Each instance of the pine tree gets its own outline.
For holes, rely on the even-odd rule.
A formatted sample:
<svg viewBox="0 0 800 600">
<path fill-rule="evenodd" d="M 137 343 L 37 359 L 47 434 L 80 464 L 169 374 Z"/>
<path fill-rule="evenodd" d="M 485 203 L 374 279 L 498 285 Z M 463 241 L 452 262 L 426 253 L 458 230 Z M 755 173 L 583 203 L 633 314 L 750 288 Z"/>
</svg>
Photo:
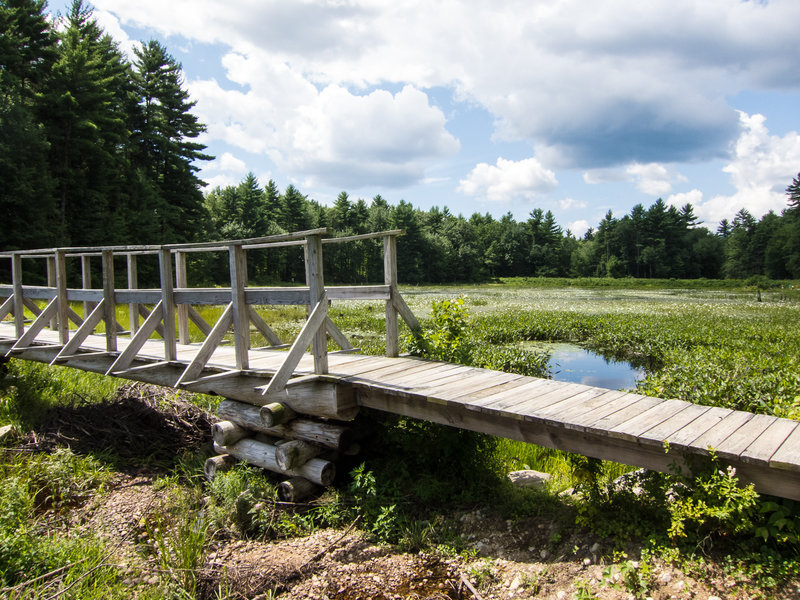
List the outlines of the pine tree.
<svg viewBox="0 0 800 600">
<path fill-rule="evenodd" d="M 194 141 L 206 128 L 191 111 L 195 105 L 184 88 L 181 67 L 159 42 L 152 40 L 135 50 L 136 58 L 134 62 L 139 109 L 132 133 L 135 151 L 134 162 L 146 175 L 158 191 L 161 202 L 160 223 L 162 241 L 188 241 L 198 236 L 203 231 L 203 222 L 207 215 L 203 209 L 202 181 L 195 175 L 199 169 L 194 162 L 213 158 L 203 153 L 205 146 Z"/>
</svg>

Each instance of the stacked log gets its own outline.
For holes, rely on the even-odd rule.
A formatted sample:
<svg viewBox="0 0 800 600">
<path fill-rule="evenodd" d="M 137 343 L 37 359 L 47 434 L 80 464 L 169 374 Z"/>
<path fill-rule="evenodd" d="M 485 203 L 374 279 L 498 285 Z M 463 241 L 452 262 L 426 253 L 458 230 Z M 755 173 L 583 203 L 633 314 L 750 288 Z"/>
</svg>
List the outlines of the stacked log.
<svg viewBox="0 0 800 600">
<path fill-rule="evenodd" d="M 211 427 L 215 450 L 220 454 L 207 460 L 204 470 L 210 480 L 219 472 L 229 468 L 238 460 L 289 477 L 278 486 L 278 494 L 283 501 L 296 502 L 313 494 L 320 488 L 332 484 L 336 471 L 335 460 L 343 453 L 349 454 L 359 451 L 351 442 L 351 430 L 341 424 L 319 420 L 298 414 L 287 405 L 277 402 L 262 407 L 227 399 L 220 402 L 217 415 L 222 419 Z"/>
</svg>

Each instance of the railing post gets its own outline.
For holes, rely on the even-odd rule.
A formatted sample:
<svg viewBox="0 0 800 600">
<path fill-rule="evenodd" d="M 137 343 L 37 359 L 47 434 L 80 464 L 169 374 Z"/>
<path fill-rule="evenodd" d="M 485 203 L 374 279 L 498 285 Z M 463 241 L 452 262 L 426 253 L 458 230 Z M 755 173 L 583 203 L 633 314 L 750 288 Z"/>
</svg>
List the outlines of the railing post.
<svg viewBox="0 0 800 600">
<path fill-rule="evenodd" d="M 58 307 L 57 313 L 58 315 L 57 324 L 60 344 L 65 345 L 69 339 L 69 318 L 68 314 L 69 308 L 69 303 L 67 295 L 66 267 L 64 250 L 59 249 L 55 251 L 54 260 Z"/>
<path fill-rule="evenodd" d="M 106 347 L 107 352 L 117 352 L 117 331 L 115 294 L 114 275 L 114 255 L 112 250 L 108 249 L 102 249 L 102 264 L 104 312 Z"/>
<path fill-rule="evenodd" d="M 249 369 L 249 358 L 248 354 L 249 344 L 250 323 L 245 295 L 245 290 L 247 278 L 247 271 L 246 254 L 240 243 L 229 246 L 229 261 L 231 285 L 231 299 L 232 303 L 236 368 L 240 370 Z"/>
<path fill-rule="evenodd" d="M 305 250 L 306 268 L 306 276 L 312 310 L 323 299 L 325 292 L 323 270 L 322 244 L 321 236 L 317 235 L 306 236 Z M 312 340 L 312 352 L 314 357 L 315 373 L 320 374 L 328 373 L 327 340 L 327 333 L 324 324 L 318 329 Z M 327 313 L 327 304 L 321 308 Z"/>
<path fill-rule="evenodd" d="M 161 248 L 159 252 L 160 279 L 162 294 L 163 328 L 165 355 L 165 360 L 169 361 L 173 361 L 177 359 L 175 324 L 175 319 L 174 288 L 172 266 L 170 249 Z"/>
<path fill-rule="evenodd" d="M 81 258 L 81 276 L 82 288 L 85 290 L 90 290 L 92 285 L 91 268 L 91 257 L 87 255 L 83 255 Z M 87 301 L 83 301 L 83 318 L 86 319 L 94 307 L 94 303 Z"/>
<path fill-rule="evenodd" d="M 16 335 L 19 339 L 24 333 L 24 306 L 22 280 L 22 255 L 15 252 L 12 256 L 12 280 L 14 296 L 14 310 Z"/>
<path fill-rule="evenodd" d="M 391 357 L 397 357 L 399 354 L 399 338 L 398 315 L 394 305 L 393 299 L 398 292 L 397 283 L 397 263 L 396 236 L 392 235 L 388 235 L 383 238 L 384 242 L 384 284 L 390 287 L 390 299 L 386 301 L 385 311 L 386 331 L 386 356 Z"/>
<path fill-rule="evenodd" d="M 127 273 L 127 283 L 130 290 L 138 289 L 138 272 L 137 255 L 130 253 L 126 255 Z M 129 329 L 132 337 L 139 329 L 139 303 L 129 303 Z"/>
<path fill-rule="evenodd" d="M 190 344 L 189 327 L 189 306 L 185 304 L 177 304 L 178 324 L 178 339 L 180 344 Z M 175 251 L 175 275 L 177 288 L 188 288 L 188 279 L 186 265 L 186 252 L 180 251 Z"/>
<path fill-rule="evenodd" d="M 47 274 L 47 287 L 56 289 L 56 258 L 55 254 L 52 256 L 47 256 L 46 260 Z M 50 321 L 49 326 L 51 330 L 56 330 L 58 326 L 58 317 L 56 314 Z"/>
</svg>

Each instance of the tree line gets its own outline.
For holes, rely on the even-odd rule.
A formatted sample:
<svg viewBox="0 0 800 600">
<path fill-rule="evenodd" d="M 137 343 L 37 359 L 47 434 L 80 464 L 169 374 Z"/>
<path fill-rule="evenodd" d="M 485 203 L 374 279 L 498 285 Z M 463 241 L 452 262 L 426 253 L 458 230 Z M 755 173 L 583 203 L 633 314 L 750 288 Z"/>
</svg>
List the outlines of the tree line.
<svg viewBox="0 0 800 600">
<path fill-rule="evenodd" d="M 406 233 L 398 238 L 399 278 L 405 283 L 484 281 L 499 277 L 624 277 L 647 278 L 748 278 L 761 275 L 773 279 L 800 278 L 800 174 L 787 189 L 788 203 L 780 216 L 771 211 L 758 220 L 743 208 L 730 223 L 724 219 L 713 232 L 700 224 L 690 203 L 679 209 L 658 198 L 648 209 L 639 203 L 619 219 L 610 210 L 599 224 L 578 238 L 558 224 L 552 212 L 534 208 L 525 221 L 518 221 L 509 213 L 497 220 L 489 214 L 453 215 L 447 207 L 422 210 L 403 200 L 392 206 L 379 194 L 370 201 L 352 198 L 342 191 L 329 208 L 304 195 L 291 184 L 282 194 L 271 179 L 263 189 L 252 172 L 237 185 L 214 189 L 206 195 L 205 204 L 209 217 L 208 238 L 225 239 L 260 236 L 319 227 L 332 227 L 338 236 L 401 228 Z M 344 283 L 382 280 L 381 242 L 369 241 L 326 247 L 325 278 Z M 287 260 L 288 252 L 273 252 L 253 269 L 264 280 L 302 279 L 302 259 Z"/>
<path fill-rule="evenodd" d="M 235 185 L 203 192 L 204 183 L 197 177 L 199 162 L 210 159 L 196 139 L 206 128 L 192 113 L 194 105 L 185 89 L 181 66 L 157 40 L 138 45 L 131 61 L 99 26 L 82 0 L 75 0 L 59 28 L 45 15 L 46 0 L 0 0 L 0 215 L 0 249 L 121 244 L 144 244 L 255 237 L 327 226 L 341 236 L 396 228 L 406 231 L 398 240 L 399 278 L 404 283 L 481 281 L 508 276 L 542 277 L 733 278 L 800 278 L 800 184 L 797 177 L 788 188 L 788 205 L 780 215 L 771 212 L 758 219 L 744 210 L 712 231 L 700 224 L 690 204 L 678 209 L 659 199 L 647 208 L 638 204 L 620 218 L 609 211 L 600 223 L 579 238 L 558 224 L 552 212 L 534 208 L 526 220 L 518 221 L 509 213 L 496 220 L 491 214 L 455 215 L 446 208 L 418 209 L 404 199 L 392 205 L 379 195 L 368 201 L 341 193 L 331 207 L 322 205 L 291 185 L 281 192 L 273 180 L 262 187 L 252 173 Z M 326 280 L 345 283 L 383 281 L 380 240 L 326 247 Z M 304 280 L 302 251 L 288 249 L 253 252 L 250 277 L 257 282 Z M 208 258 L 194 271 L 209 281 L 225 280 L 228 259 L 221 256 Z"/>
</svg>

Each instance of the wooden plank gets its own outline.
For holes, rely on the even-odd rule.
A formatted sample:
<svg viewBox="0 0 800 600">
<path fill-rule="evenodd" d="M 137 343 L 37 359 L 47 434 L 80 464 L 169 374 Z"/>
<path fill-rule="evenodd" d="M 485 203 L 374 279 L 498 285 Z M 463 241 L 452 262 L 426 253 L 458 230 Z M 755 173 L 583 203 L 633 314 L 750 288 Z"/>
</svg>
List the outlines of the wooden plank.
<svg viewBox="0 0 800 600">
<path fill-rule="evenodd" d="M 390 299 L 386 301 L 385 308 L 385 322 L 386 356 L 395 357 L 399 355 L 399 341 L 398 314 L 392 299 L 397 293 L 397 284 L 398 280 L 396 254 L 396 236 L 387 236 L 382 239 L 384 239 L 384 284 L 390 287 Z"/>
<path fill-rule="evenodd" d="M 55 270 L 55 279 L 58 302 L 58 306 L 56 323 L 59 336 L 59 340 L 62 345 L 67 343 L 69 339 L 69 302 L 67 296 L 67 291 L 66 268 L 65 255 L 63 250 L 57 250 L 53 258 Z"/>
<path fill-rule="evenodd" d="M 669 445 L 678 449 L 685 449 L 691 446 L 698 447 L 692 443 L 710 430 L 733 412 L 731 409 L 725 409 L 717 407 L 712 407 L 691 422 L 669 435 L 666 440 Z"/>
<path fill-rule="evenodd" d="M 695 421 L 710 410 L 710 407 L 688 403 L 686 408 L 668 419 L 646 431 L 639 436 L 639 441 L 651 441 L 662 447 L 665 441 L 673 434 Z"/>
<path fill-rule="evenodd" d="M 324 294 L 312 312 L 289 351 L 286 354 L 284 361 L 263 392 L 264 395 L 275 396 L 283 392 L 287 382 L 291 377 L 299 363 L 306 349 L 324 323 L 324 319 L 327 313 L 327 298 Z"/>
<path fill-rule="evenodd" d="M 326 287 L 326 291 L 331 300 L 391 300 L 391 288 L 387 285 L 375 285 L 373 286 L 330 286 Z"/>
<path fill-rule="evenodd" d="M 139 314 L 146 320 L 150 316 L 151 312 L 144 306 L 140 304 L 138 306 Z M 158 334 L 163 340 L 164 337 L 164 331 L 163 324 L 157 322 L 154 332 Z M 156 301 L 156 306 L 161 302 L 160 299 Z"/>
<path fill-rule="evenodd" d="M 64 345 L 62 349 L 53 359 L 50 364 L 54 364 L 57 362 L 62 361 L 64 356 L 74 355 L 87 338 L 93 333 L 95 329 L 103 319 L 105 309 L 103 305 L 104 300 L 101 300 L 94 308 L 74 334 L 70 340 Z"/>
<path fill-rule="evenodd" d="M 478 401 L 470 403 L 482 411 L 504 410 L 511 406 L 518 405 L 525 402 L 530 401 L 534 394 L 545 393 L 553 390 L 557 385 L 553 381 L 541 379 L 537 379 L 529 382 L 522 386 L 493 395 L 488 396 Z"/>
<path fill-rule="evenodd" d="M 313 304 L 308 287 L 299 287 L 297 288 L 248 288 L 245 293 L 245 298 L 247 303 L 253 305 L 309 305 Z"/>
<path fill-rule="evenodd" d="M 365 377 L 368 376 L 369 372 L 384 368 L 391 365 L 404 364 L 400 362 L 394 362 L 388 361 L 386 357 L 378 356 L 368 356 L 359 361 L 345 365 L 340 365 L 339 369 L 343 372 L 351 376 Z"/>
<path fill-rule="evenodd" d="M 744 424 L 733 432 L 721 443 L 715 449 L 717 456 L 723 459 L 739 459 L 740 454 L 746 450 L 748 446 L 772 424 L 778 418 L 770 416 L 756 414 Z"/>
<path fill-rule="evenodd" d="M 240 244 L 234 244 L 228 248 L 228 262 L 230 270 L 231 286 L 231 298 L 233 325 L 233 343 L 236 360 L 236 368 L 240 370 L 249 369 L 250 329 L 250 317 L 244 295 L 247 284 L 247 258 L 244 250 Z"/>
<path fill-rule="evenodd" d="M 507 383 L 519 380 L 524 380 L 524 376 L 507 373 L 499 373 L 493 372 L 491 376 L 484 377 L 482 381 L 478 382 L 465 381 L 464 385 L 455 385 L 449 386 L 447 390 L 438 394 L 438 397 L 447 400 L 465 399 L 466 402 L 475 395 L 485 390 L 491 389 L 495 390 L 500 386 Z"/>
<path fill-rule="evenodd" d="M 390 373 L 382 373 L 380 383 L 397 387 L 403 387 L 403 382 L 408 382 L 410 377 L 417 377 L 433 369 L 436 369 L 437 365 L 428 363 L 421 363 L 410 366 L 404 364 L 402 369 L 398 371 L 393 371 Z M 360 373 L 356 375 L 348 375 L 349 379 L 353 380 L 368 381 L 373 380 L 370 374 L 365 375 Z"/>
<path fill-rule="evenodd" d="M 56 261 L 55 254 L 60 250 L 56 249 L 52 254 L 52 256 L 46 256 L 47 287 L 54 289 L 56 293 L 56 299 L 58 295 L 56 276 Z M 49 327 L 53 330 L 57 330 L 58 324 L 58 313 L 51 318 Z"/>
<path fill-rule="evenodd" d="M 778 419 L 769 425 L 765 431 L 761 434 L 741 453 L 739 457 L 741 461 L 754 464 L 769 465 L 772 457 L 788 438 L 797 427 L 799 423 L 796 421 L 785 419 Z"/>
<path fill-rule="evenodd" d="M 127 254 L 126 259 L 128 288 L 132 290 L 138 288 L 138 273 L 137 256 L 133 254 Z M 129 313 L 129 329 L 132 336 L 139 330 L 139 304 L 135 302 L 128 303 Z"/>
<path fill-rule="evenodd" d="M 0 322 L 13 311 L 14 298 L 13 295 L 7 298 L 0 306 Z"/>
<path fill-rule="evenodd" d="M 190 341 L 189 328 L 189 316 L 188 311 L 189 305 L 185 304 L 177 304 L 178 330 L 178 342 L 182 344 L 188 344 Z M 175 265 L 175 279 L 176 287 L 181 288 L 188 288 L 188 277 L 186 261 L 186 253 L 182 251 L 176 251 L 174 255 Z"/>
<path fill-rule="evenodd" d="M 233 323 L 233 304 L 231 303 L 226 308 L 192 360 L 175 383 L 175 387 L 180 387 L 185 381 L 195 381 L 202 372 L 207 363 L 228 330 Z"/>
<path fill-rule="evenodd" d="M 159 269 L 161 289 L 161 295 L 164 349 L 164 356 L 166 361 L 172 361 L 176 359 L 177 352 L 176 345 L 175 314 L 175 303 L 173 295 L 174 285 L 171 256 L 169 250 L 162 248 L 159 252 Z"/>
<path fill-rule="evenodd" d="M 24 325 L 25 321 L 24 310 L 24 295 L 22 283 L 22 256 L 16 253 L 12 255 L 12 272 L 14 307 L 13 309 L 16 334 L 16 338 L 21 338 L 24 332 Z"/>
<path fill-rule="evenodd" d="M 267 323 L 261 317 L 253 306 L 247 305 L 249 320 L 271 345 L 276 346 L 283 345 L 282 341 Z"/>
<path fill-rule="evenodd" d="M 605 390 L 601 388 L 591 388 L 574 401 L 566 400 L 541 409 L 536 413 L 540 417 L 554 416 L 565 422 L 575 416 L 583 414 L 602 406 L 606 405 L 625 396 L 627 393 L 613 390 Z"/>
<path fill-rule="evenodd" d="M 186 305 L 189 319 L 194 323 L 203 334 L 203 335 L 208 336 L 213 328 L 192 305 Z"/>
<path fill-rule="evenodd" d="M 148 340 L 149 336 L 155 331 L 156 327 L 161 320 L 163 315 L 163 305 L 160 301 L 150 313 L 143 323 L 127 344 L 127 345 L 114 362 L 106 371 L 106 375 L 114 374 L 120 377 L 119 372 L 127 370 L 130 365 L 136 357 L 139 351 Z"/>
<path fill-rule="evenodd" d="M 323 325 L 327 312 L 327 297 L 324 284 L 323 260 L 321 239 L 320 235 L 309 235 L 306 239 L 305 251 L 306 267 L 306 277 L 310 300 L 316 304 L 315 310 L 323 311 Z M 327 342 L 327 329 L 323 326 L 313 328 L 313 336 L 311 344 L 311 351 L 314 358 L 314 372 L 320 374 L 328 373 Z M 326 301 L 322 303 L 324 297 Z"/>
<path fill-rule="evenodd" d="M 399 291 L 399 290 L 395 285 L 391 298 L 392 304 L 397 312 L 403 319 L 412 331 L 416 330 L 420 328 L 420 324 L 418 320 L 406 303 Z"/>
<path fill-rule="evenodd" d="M 587 386 L 575 383 L 555 382 L 554 383 L 564 384 L 557 387 L 551 387 L 551 389 L 543 388 L 532 393 L 526 394 L 527 397 L 521 397 L 517 402 L 505 404 L 503 408 L 508 412 L 514 412 L 520 415 L 520 419 L 530 417 L 538 419 L 538 411 L 554 404 L 569 401 L 587 391 Z"/>
<path fill-rule="evenodd" d="M 92 287 L 91 262 L 91 256 L 81 256 L 81 279 L 83 290 L 90 290 Z M 96 304 L 89 301 L 83 301 L 83 314 L 84 318 L 88 316 Z"/>
<path fill-rule="evenodd" d="M 577 431 L 589 431 L 591 425 L 601 419 L 608 417 L 614 413 L 640 401 L 646 397 L 636 394 L 624 393 L 624 395 L 611 399 L 607 402 L 598 401 L 597 406 L 593 407 L 578 407 L 573 411 L 569 411 L 568 418 L 563 419 L 563 426 L 569 429 L 573 429 Z"/>
<path fill-rule="evenodd" d="M 735 431 L 741 427 L 755 415 L 742 411 L 733 411 L 690 443 L 692 447 L 699 450 L 706 450 L 709 448 L 715 448 L 720 444 Z"/>
<path fill-rule="evenodd" d="M 388 236 L 404 235 L 405 231 L 401 229 L 399 230 L 392 230 L 347 236 L 327 238 L 323 239 L 323 244 L 331 244 L 379 238 L 384 238 Z"/>
<path fill-rule="evenodd" d="M 7 353 L 6 356 L 10 356 L 13 353 L 24 349 L 31 345 L 41 331 L 49 324 L 53 317 L 57 314 L 58 301 L 55 297 L 36 318 L 32 323 L 17 340 Z"/>
<path fill-rule="evenodd" d="M 102 255 L 103 299 L 106 347 L 106 351 L 111 352 L 117 352 L 116 304 L 114 282 L 114 271 L 113 252 L 110 250 L 103 250 Z"/>
<path fill-rule="evenodd" d="M 638 439 L 643 433 L 660 424 L 684 410 L 690 406 L 687 402 L 672 399 L 670 400 L 664 400 L 645 411 L 611 427 L 608 430 L 608 435 L 618 438 L 625 438 Z"/>
<path fill-rule="evenodd" d="M 413 374 L 405 374 L 393 380 L 393 385 L 406 385 L 411 388 L 418 389 L 431 384 L 438 380 L 455 375 L 463 375 L 470 372 L 470 368 L 459 365 L 447 364 L 441 364 L 435 369 L 427 370 L 423 373 Z"/>
<path fill-rule="evenodd" d="M 478 403 L 489 396 L 495 396 L 523 386 L 530 382 L 530 377 L 524 376 L 519 376 L 518 378 L 492 387 L 475 391 L 452 399 L 455 400 L 461 400 L 469 405 L 474 405 Z"/>
<path fill-rule="evenodd" d="M 325 325 L 327 332 L 338 346 L 344 351 L 352 351 L 354 348 L 347 338 L 332 321 L 329 316 L 326 316 Z"/>
<path fill-rule="evenodd" d="M 772 456 L 769 463 L 770 467 L 783 470 L 800 471 L 800 428 L 796 428 L 787 438 L 776 452 Z"/>
<path fill-rule="evenodd" d="M 663 400 L 655 398 L 641 396 L 636 401 L 617 410 L 613 410 L 609 413 L 603 416 L 599 417 L 593 422 L 583 425 L 583 430 L 593 432 L 605 432 L 619 425 L 661 403 Z"/>
</svg>

